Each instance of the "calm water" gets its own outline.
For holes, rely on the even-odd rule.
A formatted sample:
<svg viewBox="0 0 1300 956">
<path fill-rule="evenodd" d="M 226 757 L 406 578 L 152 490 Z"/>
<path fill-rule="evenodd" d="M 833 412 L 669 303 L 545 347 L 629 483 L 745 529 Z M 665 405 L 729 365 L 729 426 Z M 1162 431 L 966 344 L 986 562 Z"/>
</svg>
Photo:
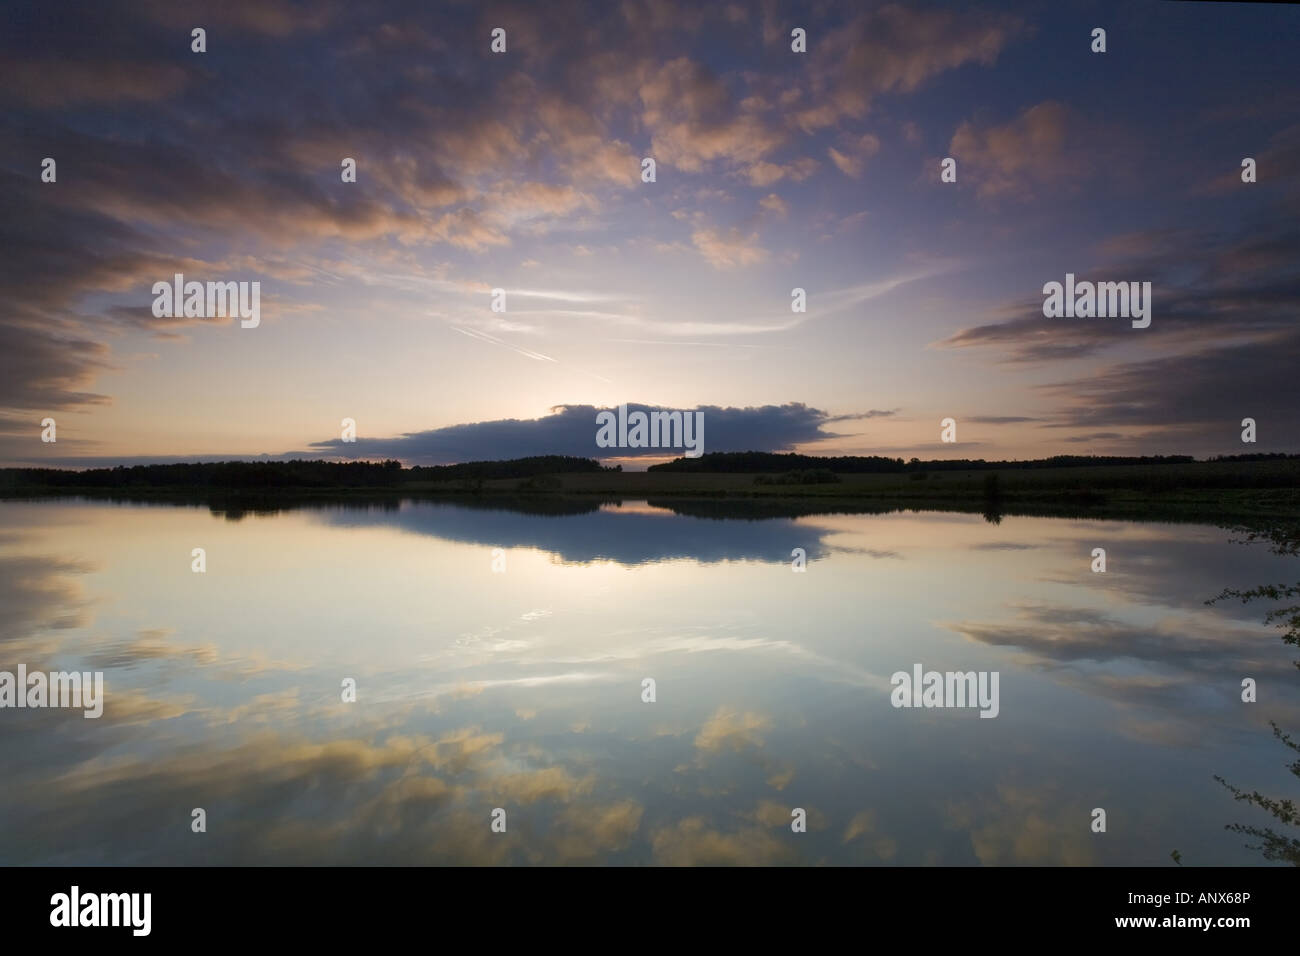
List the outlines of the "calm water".
<svg viewBox="0 0 1300 956">
<path fill-rule="evenodd" d="M 103 670 L 106 705 L 98 721 L 71 710 L 0 710 L 0 862 L 30 864 L 164 863 L 1167 864 L 1176 849 L 1186 865 L 1262 863 L 1225 824 L 1273 822 L 1265 813 L 1234 802 L 1213 776 L 1278 797 L 1298 796 L 1267 720 L 1300 731 L 1300 674 L 1258 605 L 1202 603 L 1224 588 L 1296 581 L 1297 564 L 1213 527 L 1006 517 L 996 525 L 966 514 L 834 515 L 756 520 L 697 518 L 636 501 L 579 514 L 543 515 L 425 503 L 226 516 L 201 507 L 0 501 L 0 670 Z M 927 670 L 998 671 L 1000 714 L 987 720 L 974 709 L 894 709 L 888 678 L 919 663 Z M 1259 703 L 1240 702 L 1242 677 L 1258 681 Z M 1091 573 L 1092 548 L 1107 548 L 1108 573 Z M 790 832 L 793 807 L 807 810 L 807 833 Z M 191 833 L 191 810 L 206 810 L 207 833 Z M 207 573 L 190 571 L 194 547 L 206 549 Z M 1090 832 L 1095 807 L 1107 811 L 1107 833 Z M 506 833 L 491 832 L 493 808 L 506 810 Z M 807 572 L 792 572 L 792 549 L 806 550 Z M 342 701 L 343 679 L 356 679 L 357 702 Z M 654 678 L 656 701 L 642 702 L 642 679 Z"/>
</svg>

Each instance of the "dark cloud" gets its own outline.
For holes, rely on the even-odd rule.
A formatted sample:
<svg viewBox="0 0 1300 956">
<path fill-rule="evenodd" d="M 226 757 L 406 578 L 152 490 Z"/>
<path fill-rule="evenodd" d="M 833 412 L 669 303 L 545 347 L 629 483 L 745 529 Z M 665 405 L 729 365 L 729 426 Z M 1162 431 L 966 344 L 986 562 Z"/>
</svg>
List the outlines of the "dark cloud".
<svg viewBox="0 0 1300 956">
<path fill-rule="evenodd" d="M 1149 440 L 1178 438 L 1185 449 L 1192 444 L 1222 453 L 1293 448 L 1300 442 L 1300 420 L 1294 412 L 1300 404 L 1300 377 L 1295 373 L 1300 359 L 1300 329 L 1259 340 L 1195 353 L 1117 365 L 1080 378 L 1043 386 L 1044 392 L 1066 403 L 1055 426 L 1090 428 L 1110 426 L 1138 426 L 1148 430 Z M 1254 418 L 1258 426 L 1258 445 L 1246 446 L 1240 442 L 1241 422 L 1244 417 Z"/>
<path fill-rule="evenodd" d="M 674 457 L 680 450 L 657 448 L 603 448 L 596 445 L 598 407 L 588 405 L 558 406 L 551 415 L 531 420 L 509 419 L 456 425 L 389 438 L 359 438 L 354 442 L 344 442 L 341 438 L 313 443 L 310 448 L 342 457 L 371 459 L 391 457 L 413 464 L 441 464 L 479 460 L 493 460 L 553 454 L 603 458 L 650 457 Z M 680 411 L 704 414 L 704 452 L 741 451 L 788 451 L 799 445 L 836 436 L 823 428 L 834 419 L 823 411 L 798 403 L 740 408 L 701 406 Z M 659 410 L 657 406 L 628 404 L 627 412 Z"/>
<path fill-rule="evenodd" d="M 1040 419 L 1045 427 L 1089 429 L 1087 433 L 1063 439 L 1068 442 L 1127 441 L 1148 453 L 1175 451 L 1196 454 L 1240 452 L 1240 420 L 1246 416 L 1268 424 L 1253 451 L 1289 450 L 1300 441 L 1300 420 L 1294 414 L 1300 391 L 1295 369 L 1300 359 L 1300 333 L 1295 332 L 1300 294 L 1300 232 L 1290 223 L 1244 232 L 1158 229 L 1113 237 L 1099 247 L 1109 265 L 1079 274 L 1078 278 L 1153 281 L 1150 328 L 1136 329 L 1125 319 L 1047 319 L 1042 316 L 1042 298 L 1005 308 L 1007 320 L 965 329 L 937 344 L 948 348 L 996 347 L 1004 363 L 1043 364 L 1094 356 L 1108 349 L 1159 349 L 1155 357 L 1115 362 L 1037 387 L 1040 394 L 1056 402 L 1053 413 Z M 1143 428 L 1142 436 L 1125 435 L 1112 429 L 1123 426 Z"/>
<path fill-rule="evenodd" d="M 1003 363 L 1042 363 L 1089 357 L 1111 347 L 1139 348 L 1158 338 L 1160 348 L 1213 345 L 1250 335 L 1264 335 L 1294 326 L 1296 302 L 1300 300 L 1300 230 L 1288 222 L 1236 233 L 1201 230 L 1157 230 L 1114 237 L 1099 248 L 1105 263 L 1094 268 L 1076 270 L 1076 281 L 1152 281 L 1151 327 L 1136 330 L 1124 319 L 1048 319 L 1043 316 L 1041 286 L 1033 290 L 1033 298 L 1019 300 L 1002 308 L 1000 321 L 964 329 L 937 344 L 944 348 L 997 347 Z M 1044 277 L 1044 281 L 1064 281 L 1064 273 Z"/>
<path fill-rule="evenodd" d="M 882 410 L 873 409 L 863 413 L 841 415 L 826 419 L 827 422 L 849 421 L 856 420 L 867 420 L 877 418 L 893 417 L 899 413 L 902 409 Z"/>
<path fill-rule="evenodd" d="M 12 322 L 0 324 L 0 405 L 10 409 L 30 409 L 42 411 L 55 411 L 66 407 L 107 402 L 107 397 L 83 389 L 91 384 L 97 373 L 109 368 L 107 347 L 102 344 L 45 330 L 34 324 Z M 21 420 L 16 416 L 4 416 L 4 422 Z M 38 415 L 28 427 L 40 420 Z"/>
</svg>

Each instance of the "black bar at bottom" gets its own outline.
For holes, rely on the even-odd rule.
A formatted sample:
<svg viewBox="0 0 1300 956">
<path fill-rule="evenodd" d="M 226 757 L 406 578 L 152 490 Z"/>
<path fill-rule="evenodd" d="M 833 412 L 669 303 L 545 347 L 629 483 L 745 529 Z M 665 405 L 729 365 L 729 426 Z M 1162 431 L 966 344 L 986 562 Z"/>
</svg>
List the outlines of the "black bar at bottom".
<svg viewBox="0 0 1300 956">
<path fill-rule="evenodd" d="M 76 935 L 76 941 L 254 942 L 284 940 L 293 944 L 402 941 L 414 930 L 463 930 L 499 941 L 503 935 L 607 931 L 656 936 L 678 925 L 734 936 L 848 932 L 858 939 L 909 938 L 929 944 L 946 940 L 1027 941 L 1099 936 L 1184 941 L 1194 936 L 1226 943 L 1260 932 L 1279 935 L 1291 928 L 1297 884 L 1293 867 L 1262 868 L 988 869 L 565 869 L 266 868 L 0 868 L 0 907 L 6 940 Z"/>
</svg>

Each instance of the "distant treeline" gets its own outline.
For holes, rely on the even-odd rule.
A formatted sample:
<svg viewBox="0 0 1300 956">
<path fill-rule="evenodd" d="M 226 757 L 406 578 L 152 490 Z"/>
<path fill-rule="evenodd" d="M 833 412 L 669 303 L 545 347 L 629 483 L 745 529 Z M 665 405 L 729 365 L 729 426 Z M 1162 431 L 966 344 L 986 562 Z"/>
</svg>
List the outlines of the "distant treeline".
<svg viewBox="0 0 1300 956">
<path fill-rule="evenodd" d="M 1091 456 L 1059 455 L 1044 459 L 1017 461 L 987 461 L 983 459 L 920 460 L 874 456 L 844 456 L 832 457 L 756 452 L 708 453 L 696 458 L 679 458 L 667 463 L 650 466 L 647 471 L 695 473 L 733 473 L 756 474 L 797 472 L 807 470 L 827 470 L 839 474 L 862 473 L 887 473 L 1064 468 L 1095 466 L 1145 466 L 1192 463 L 1196 458 L 1187 455 L 1135 456 Z M 1273 453 L 1219 456 L 1210 461 L 1257 461 L 1296 458 L 1300 456 Z"/>
<path fill-rule="evenodd" d="M 377 487 L 395 486 L 403 480 L 404 472 L 399 461 L 341 463 L 318 460 L 286 460 L 282 461 L 236 461 L 123 466 L 78 471 L 42 468 L 0 470 L 0 487 L 104 488 L 115 489 L 161 487 L 196 489 L 235 489 Z"/>
<path fill-rule="evenodd" d="M 479 489 L 482 482 L 495 479 L 533 480 L 530 490 L 544 490 L 553 475 L 622 471 L 620 466 L 604 467 L 595 459 L 550 455 L 499 461 L 481 461 L 442 466 L 403 468 L 398 461 L 368 462 L 335 462 L 320 460 L 264 460 L 122 466 L 78 471 L 48 468 L 0 468 L 0 492 L 23 494 L 59 489 L 84 490 L 174 489 L 182 491 L 256 491 L 401 488 L 411 483 L 469 482 Z M 651 472 L 690 473 L 731 473 L 780 476 L 762 482 L 770 484 L 834 482 L 840 474 L 895 473 L 923 477 L 929 473 L 997 470 L 1006 472 L 1102 466 L 1141 466 L 1184 465 L 1196 462 L 1192 456 L 1109 457 L 1064 455 L 1038 460 L 1014 461 L 956 460 L 936 461 L 868 456 L 821 457 L 804 455 L 746 452 L 706 454 L 697 459 L 683 458 L 648 468 Z M 1203 464 L 1300 460 L 1300 456 L 1276 453 L 1218 456 Z M 1250 487 L 1282 485 L 1295 481 L 1290 473 L 1256 474 L 1252 469 Z M 1219 475 L 1217 470 L 1200 477 L 1230 479 L 1231 487 L 1243 487 L 1240 477 Z M 1131 475 L 1115 478 L 1122 485 L 1136 481 Z"/>
<path fill-rule="evenodd" d="M 463 479 L 528 478 L 543 475 L 606 470 L 596 460 L 566 456 L 538 456 L 507 461 L 470 462 L 455 465 L 404 469 L 396 459 L 379 462 L 334 462 L 319 460 L 239 461 L 122 466 L 78 471 L 44 468 L 0 469 L 0 489 L 45 488 L 102 489 L 159 488 L 239 490 L 289 489 L 368 488 L 395 487 L 409 480 L 444 481 Z"/>
<path fill-rule="evenodd" d="M 1211 457 L 1206 461 L 1215 462 L 1241 462 L 1298 459 L 1300 455 L 1293 455 L 1282 453 L 1252 453 L 1254 454 L 1220 455 Z"/>
<path fill-rule="evenodd" d="M 593 459 L 569 456 L 547 455 L 500 461 L 479 461 L 440 466 L 415 466 L 408 470 L 408 475 L 412 480 L 441 481 L 472 479 L 494 479 L 527 478 L 545 475 L 611 471 L 621 471 L 621 465 L 606 469 Z"/>
</svg>

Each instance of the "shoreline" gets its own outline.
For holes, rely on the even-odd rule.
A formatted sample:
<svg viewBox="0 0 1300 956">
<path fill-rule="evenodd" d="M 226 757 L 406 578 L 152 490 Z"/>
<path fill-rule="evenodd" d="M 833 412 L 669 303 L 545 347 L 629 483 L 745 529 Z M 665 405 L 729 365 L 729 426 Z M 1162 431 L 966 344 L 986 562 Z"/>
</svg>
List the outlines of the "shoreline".
<svg viewBox="0 0 1300 956">
<path fill-rule="evenodd" d="M 424 473 L 392 467 L 312 474 L 313 482 L 264 483 L 261 473 L 238 480 L 164 469 L 127 475 L 100 471 L 63 473 L 0 469 L 0 501 L 69 498 L 204 505 L 231 510 L 268 510 L 309 505 L 369 503 L 395 507 L 403 500 L 439 501 L 551 514 L 580 513 L 608 503 L 645 500 L 677 511 L 719 517 L 795 516 L 831 512 L 864 513 L 906 510 L 982 513 L 989 517 L 1020 515 L 1221 522 L 1300 520 L 1300 458 L 1274 460 L 1199 462 L 1153 465 L 1109 465 L 875 473 L 833 473 L 823 469 L 781 473 L 678 471 L 556 471 L 516 477 L 431 479 Z"/>
</svg>

